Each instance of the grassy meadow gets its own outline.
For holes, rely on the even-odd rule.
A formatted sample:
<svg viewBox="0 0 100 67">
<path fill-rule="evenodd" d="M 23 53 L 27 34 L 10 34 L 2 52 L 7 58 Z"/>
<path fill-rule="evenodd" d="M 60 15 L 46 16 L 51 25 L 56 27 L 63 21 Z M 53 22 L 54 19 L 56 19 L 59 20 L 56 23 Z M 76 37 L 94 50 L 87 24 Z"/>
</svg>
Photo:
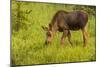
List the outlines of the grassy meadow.
<svg viewBox="0 0 100 67">
<path fill-rule="evenodd" d="M 61 44 L 60 43 L 60 39 L 62 34 L 61 32 L 57 32 L 53 40 L 52 39 L 52 43 L 47 46 L 44 45 L 45 37 L 45 31 L 40 27 L 43 26 L 48 26 L 53 16 L 58 10 L 73 11 L 74 11 L 73 9 L 74 7 L 78 7 L 78 5 L 73 6 L 73 5 L 58 4 L 42 3 L 22 2 L 18 2 L 12 1 L 12 23 L 11 21 L 12 27 L 12 37 L 11 52 L 11 56 L 14 64 L 17 65 L 25 65 L 44 64 L 59 63 L 76 62 L 91 61 L 95 61 L 96 59 L 96 47 L 95 49 L 96 43 L 96 31 L 95 29 L 96 23 L 95 19 L 96 21 L 95 15 L 89 14 L 88 26 L 89 40 L 88 44 L 86 48 L 83 48 L 83 43 L 82 34 L 80 30 L 78 31 L 71 31 L 72 38 L 72 42 L 74 45 L 73 47 L 70 45 L 67 39 L 67 37 L 63 48 Z M 19 8 L 18 9 L 18 4 L 21 7 Z M 18 27 L 18 30 L 15 29 Z M 19 16 L 16 15 L 19 14 Z M 17 12 L 19 11 L 20 13 Z M 83 7 L 82 5 L 81 7 Z M 76 10 L 78 10 L 77 8 Z"/>
</svg>

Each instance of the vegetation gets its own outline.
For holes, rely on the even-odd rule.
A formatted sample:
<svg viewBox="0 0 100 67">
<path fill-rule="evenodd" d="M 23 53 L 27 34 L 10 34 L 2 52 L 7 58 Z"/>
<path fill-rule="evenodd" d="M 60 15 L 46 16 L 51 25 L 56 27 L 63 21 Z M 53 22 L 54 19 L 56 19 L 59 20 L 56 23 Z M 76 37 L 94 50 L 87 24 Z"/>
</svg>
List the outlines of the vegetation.
<svg viewBox="0 0 100 67">
<path fill-rule="evenodd" d="M 96 59 L 96 50 L 95 46 L 96 46 L 95 40 L 96 32 L 95 27 L 96 21 L 95 23 L 96 18 L 95 13 L 95 6 L 76 5 L 59 4 L 41 3 L 23 2 L 17 2 L 14 0 L 12 0 L 12 46 L 11 44 L 12 48 L 11 47 L 12 52 L 11 54 L 13 62 L 11 62 L 15 64 L 16 65 L 23 65 L 40 64 L 45 64 L 56 63 L 73 62 L 90 61 L 95 61 Z M 60 40 L 62 33 L 60 32 L 57 33 L 52 42 L 53 43 L 46 46 L 45 44 L 44 46 L 45 36 L 45 31 L 40 27 L 43 26 L 48 26 L 53 16 L 58 10 L 64 10 L 69 12 L 71 11 L 75 11 L 79 10 L 87 12 L 89 16 L 88 25 L 88 31 L 90 36 L 89 37 L 89 42 L 86 48 L 83 48 L 83 44 L 82 35 L 81 31 L 71 31 L 72 33 L 72 41 L 74 44 L 73 48 L 66 39 L 64 46 L 63 48 L 62 46 L 59 41 L 61 41 Z"/>
</svg>

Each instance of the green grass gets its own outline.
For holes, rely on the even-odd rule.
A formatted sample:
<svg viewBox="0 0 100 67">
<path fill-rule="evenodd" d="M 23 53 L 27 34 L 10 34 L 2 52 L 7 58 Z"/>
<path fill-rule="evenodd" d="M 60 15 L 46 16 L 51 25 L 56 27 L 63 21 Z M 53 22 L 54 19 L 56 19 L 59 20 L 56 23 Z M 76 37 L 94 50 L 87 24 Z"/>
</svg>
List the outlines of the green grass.
<svg viewBox="0 0 100 67">
<path fill-rule="evenodd" d="M 96 52 L 95 45 L 96 47 L 95 40 L 95 16 L 89 16 L 88 27 L 88 31 L 90 36 L 89 37 L 89 42 L 86 48 L 83 48 L 83 42 L 82 35 L 81 31 L 74 31 L 76 32 L 71 31 L 72 35 L 72 41 L 74 45 L 73 47 L 71 46 L 67 40 L 67 38 L 65 42 L 63 47 L 60 43 L 60 40 L 62 33 L 58 32 L 57 31 L 56 35 L 53 40 L 52 43 L 47 46 L 44 45 L 45 37 L 45 31 L 41 28 L 42 24 L 44 26 L 48 26 L 54 14 L 59 10 L 74 11 L 71 9 L 72 7 L 71 5 L 67 5 L 55 4 L 49 4 L 43 3 L 45 4 L 39 3 L 29 3 L 27 6 L 24 1 L 21 7 L 21 10 L 25 11 L 26 10 L 32 10 L 32 12 L 26 16 L 30 20 L 27 22 L 29 25 L 28 30 L 20 29 L 19 32 L 13 33 L 12 34 L 12 49 L 11 47 L 12 53 L 12 58 L 15 64 L 18 65 L 22 65 L 39 64 L 59 63 L 68 62 L 72 62 L 89 61 L 95 61 L 96 59 L 96 55 L 95 50 Z M 16 9 L 15 4 L 13 4 L 12 10 Z M 16 19 L 14 19 L 13 17 L 12 22 L 13 20 L 12 25 Z"/>
</svg>

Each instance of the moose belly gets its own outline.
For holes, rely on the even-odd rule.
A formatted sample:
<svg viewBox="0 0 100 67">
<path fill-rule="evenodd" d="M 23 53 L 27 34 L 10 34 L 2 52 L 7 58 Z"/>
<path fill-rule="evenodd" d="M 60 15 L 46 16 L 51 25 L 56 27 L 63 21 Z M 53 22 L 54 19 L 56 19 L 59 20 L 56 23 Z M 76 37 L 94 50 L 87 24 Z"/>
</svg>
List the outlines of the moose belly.
<svg viewBox="0 0 100 67">
<path fill-rule="evenodd" d="M 77 25 L 69 25 L 69 29 L 72 30 L 79 30 L 81 27 L 79 24 Z"/>
<path fill-rule="evenodd" d="M 74 23 L 68 24 L 69 31 L 70 30 L 77 30 L 81 29 L 86 25 L 83 23 L 81 23 L 77 22 L 79 23 Z"/>
<path fill-rule="evenodd" d="M 74 30 L 72 31 L 77 30 L 81 29 L 81 26 L 79 25 L 68 25 L 70 26 L 66 25 L 68 28 L 68 30 Z M 64 29 L 60 27 L 58 30 L 59 32 L 63 32 Z"/>
<path fill-rule="evenodd" d="M 78 22 L 76 23 L 68 23 L 62 26 L 60 27 L 59 27 L 58 31 L 61 32 L 63 32 L 64 28 L 65 25 L 67 26 L 65 27 L 69 29 L 67 30 L 73 30 L 74 31 L 84 28 L 84 26 L 87 24 Z"/>
</svg>

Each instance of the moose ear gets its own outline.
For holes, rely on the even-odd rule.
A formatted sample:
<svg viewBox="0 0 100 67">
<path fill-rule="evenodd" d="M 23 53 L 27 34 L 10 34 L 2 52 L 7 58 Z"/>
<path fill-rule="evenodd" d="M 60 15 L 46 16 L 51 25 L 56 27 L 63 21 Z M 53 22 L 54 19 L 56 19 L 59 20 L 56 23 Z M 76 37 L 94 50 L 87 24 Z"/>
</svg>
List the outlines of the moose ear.
<svg viewBox="0 0 100 67">
<path fill-rule="evenodd" d="M 47 31 L 49 29 L 47 27 L 41 26 L 43 30 Z"/>
</svg>

